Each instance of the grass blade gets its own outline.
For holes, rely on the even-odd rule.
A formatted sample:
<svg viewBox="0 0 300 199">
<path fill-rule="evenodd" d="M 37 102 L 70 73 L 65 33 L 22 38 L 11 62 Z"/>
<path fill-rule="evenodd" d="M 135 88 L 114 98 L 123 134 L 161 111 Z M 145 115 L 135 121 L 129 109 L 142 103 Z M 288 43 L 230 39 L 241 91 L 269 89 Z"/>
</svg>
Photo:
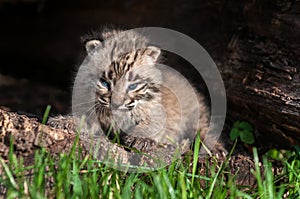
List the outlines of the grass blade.
<svg viewBox="0 0 300 199">
<path fill-rule="evenodd" d="M 46 124 L 47 120 L 48 117 L 51 109 L 51 105 L 47 105 L 46 109 L 43 116 L 42 123 L 42 124 Z"/>
<path fill-rule="evenodd" d="M 193 161 L 192 176 L 192 185 L 194 184 L 194 180 L 196 172 L 198 160 L 200 147 L 200 143 L 201 141 L 200 136 L 200 132 L 198 132 L 196 136 L 196 137 L 194 145 L 194 152 Z"/>
</svg>

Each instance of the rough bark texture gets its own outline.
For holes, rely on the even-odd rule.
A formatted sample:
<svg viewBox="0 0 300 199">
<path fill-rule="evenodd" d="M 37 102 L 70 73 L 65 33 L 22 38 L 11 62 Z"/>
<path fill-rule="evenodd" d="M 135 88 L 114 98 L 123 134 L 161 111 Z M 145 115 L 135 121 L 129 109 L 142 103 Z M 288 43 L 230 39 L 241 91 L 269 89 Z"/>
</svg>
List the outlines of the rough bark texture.
<svg viewBox="0 0 300 199">
<path fill-rule="evenodd" d="M 286 50 L 282 49 L 269 41 L 258 43 L 251 43 L 248 41 L 244 41 L 237 44 L 236 49 L 231 55 L 233 58 L 230 62 L 230 68 L 222 68 L 222 72 L 227 89 L 227 93 L 229 105 L 229 113 L 236 118 L 240 118 L 251 122 L 261 132 L 262 136 L 268 137 L 273 141 L 281 146 L 286 147 L 293 144 L 299 144 L 300 138 L 300 91 L 299 64 L 298 57 L 291 55 Z"/>
<path fill-rule="evenodd" d="M 59 129 L 44 125 L 36 121 L 36 119 L 29 118 L 26 116 L 4 111 L 0 109 L 0 156 L 7 160 L 11 138 L 14 148 L 14 152 L 17 156 L 21 156 L 25 158 L 25 163 L 31 164 L 33 163 L 32 158 L 36 149 L 43 147 L 50 153 L 54 155 L 60 153 L 68 153 L 73 145 L 76 138 L 76 132 L 72 130 L 75 123 L 70 119 L 64 124 L 68 124 L 68 127 Z M 145 149 L 141 151 L 146 155 L 143 155 L 128 151 L 127 151 L 122 147 L 112 143 L 105 135 L 99 135 L 98 137 L 89 138 L 88 136 L 84 137 L 79 140 L 79 145 L 83 150 L 82 155 L 86 155 L 90 152 L 95 155 L 94 157 L 100 160 L 107 160 L 117 162 L 121 164 L 137 166 L 142 165 L 154 168 L 160 167 L 171 162 L 176 154 L 176 148 L 170 145 L 151 143 L 151 145 L 146 147 L 139 146 L 140 142 L 136 139 L 131 147 Z M 163 162 L 158 163 L 154 160 L 158 159 Z M 141 143 L 145 144 L 145 140 Z"/>
<path fill-rule="evenodd" d="M 64 153 L 68 154 L 71 150 L 76 140 L 76 132 L 71 129 L 75 129 L 75 124 L 71 117 L 64 119 L 67 121 L 62 121 L 61 129 L 55 128 L 39 123 L 36 119 L 10 112 L 0 109 L 0 156 L 1 160 L 0 167 L 0 176 L 5 178 L 5 173 L 2 161 L 7 164 L 9 164 L 9 152 L 11 145 L 13 148 L 13 152 L 18 158 L 22 158 L 25 166 L 29 166 L 35 164 L 34 155 L 36 150 L 43 147 L 52 157 L 57 158 L 59 154 Z M 148 145 L 146 141 L 133 138 L 134 142 L 130 143 L 134 148 L 138 147 L 144 149 L 143 153 L 136 153 L 127 150 L 123 147 L 113 143 L 104 136 L 101 135 L 95 138 L 82 137 L 77 144 L 81 149 L 76 151 L 80 157 L 84 157 L 87 155 L 92 155 L 96 160 L 108 161 L 113 164 L 113 167 L 123 170 L 130 171 L 143 171 L 136 169 L 138 165 L 149 171 L 152 169 L 160 168 L 170 163 L 178 152 L 176 148 L 170 145 L 158 144 L 153 142 L 148 146 L 143 145 Z M 46 181 L 47 183 L 46 191 L 50 193 L 53 186 L 53 179 L 47 177 Z M 6 191 L 5 186 L 0 183 L 0 198 L 5 197 Z M 34 169 L 25 170 L 26 177 L 32 180 Z M 124 166 L 119 166 L 120 164 Z"/>
<path fill-rule="evenodd" d="M 59 153 L 66 153 L 70 152 L 76 138 L 76 133 L 69 130 L 74 127 L 70 127 L 63 129 L 55 129 L 49 126 L 39 123 L 36 119 L 10 112 L 5 111 L 0 109 L 0 156 L 6 163 L 8 159 L 10 143 L 12 142 L 14 150 L 14 154 L 18 157 L 22 157 L 24 161 L 24 165 L 32 165 L 34 162 L 34 151 L 42 147 L 52 156 L 56 158 Z M 80 139 L 78 144 L 82 149 L 82 153 L 77 155 L 85 156 L 89 154 L 90 150 L 90 146 L 97 146 L 101 149 L 95 158 L 102 159 L 107 155 L 106 151 L 109 149 L 112 154 L 115 162 L 122 160 L 121 164 L 138 165 L 144 165 L 146 164 L 153 167 L 162 165 L 157 165 L 153 158 L 160 158 L 161 161 L 164 161 L 163 165 L 168 164 L 173 160 L 175 152 L 175 148 L 167 145 L 154 145 L 146 150 L 142 156 L 126 150 L 122 147 L 112 143 L 104 136 L 95 141 L 88 139 Z M 236 177 L 238 185 L 256 186 L 256 180 L 249 170 L 254 168 L 254 163 L 252 159 L 247 156 L 241 154 L 232 156 L 228 163 L 228 166 L 232 174 L 238 175 Z M 225 156 L 219 155 L 217 159 L 211 157 L 208 161 L 205 157 L 199 158 L 199 167 L 201 175 L 206 175 L 207 172 L 206 169 L 211 167 L 206 164 L 213 165 L 217 162 L 219 165 L 225 160 Z M 0 199 L 2 194 L 5 194 L 5 187 L 0 187 Z M 0 176 L 4 173 L 0 164 Z M 32 171 L 28 171 L 28 177 L 32 176 Z M 237 170 L 243 171 L 237 173 Z"/>
<path fill-rule="evenodd" d="M 251 4 L 244 7 L 249 26 L 246 35 L 240 32 L 233 36 L 231 42 L 229 42 L 227 52 L 222 61 L 220 67 L 223 79 L 226 85 L 227 94 L 229 106 L 228 111 L 235 118 L 250 121 L 260 132 L 258 140 L 262 140 L 272 146 L 288 147 L 300 143 L 300 9 L 299 11 L 300 3 L 290 4 L 286 2 L 278 8 L 273 4 L 266 5 L 266 1 L 261 3 Z M 282 10 L 284 6 L 289 6 L 284 8 L 288 10 Z M 255 33 L 250 36 L 249 32 Z"/>
</svg>

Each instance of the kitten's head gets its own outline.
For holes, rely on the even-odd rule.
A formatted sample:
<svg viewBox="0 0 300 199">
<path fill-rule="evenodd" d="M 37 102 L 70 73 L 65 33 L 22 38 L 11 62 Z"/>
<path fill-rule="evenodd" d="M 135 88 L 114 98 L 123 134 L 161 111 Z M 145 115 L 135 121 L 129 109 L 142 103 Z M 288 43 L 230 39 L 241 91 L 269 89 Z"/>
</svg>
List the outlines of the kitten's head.
<svg viewBox="0 0 300 199">
<path fill-rule="evenodd" d="M 115 60 L 107 67 L 103 71 L 98 78 L 96 84 L 96 104 L 111 110 L 116 110 L 129 111 L 142 104 L 147 103 L 156 98 L 159 97 L 159 91 L 162 80 L 160 72 L 155 66 L 156 63 L 160 54 L 160 49 L 153 46 L 149 46 L 142 49 L 138 49 L 124 54 Z M 89 54 L 102 42 L 96 40 L 92 40 L 86 43 L 86 48 Z"/>
</svg>

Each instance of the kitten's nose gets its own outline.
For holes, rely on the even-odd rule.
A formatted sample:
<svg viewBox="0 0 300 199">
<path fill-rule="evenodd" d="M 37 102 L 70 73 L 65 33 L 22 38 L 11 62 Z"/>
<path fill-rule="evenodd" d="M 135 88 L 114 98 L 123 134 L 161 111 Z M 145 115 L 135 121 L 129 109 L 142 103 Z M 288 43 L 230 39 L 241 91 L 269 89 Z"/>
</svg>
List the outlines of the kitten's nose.
<svg viewBox="0 0 300 199">
<path fill-rule="evenodd" d="M 111 101 L 111 108 L 114 109 L 118 109 L 122 104 L 123 103 L 118 103 Z"/>
<path fill-rule="evenodd" d="M 111 103 L 111 108 L 113 109 L 117 109 L 121 106 L 123 105 L 124 101 L 124 94 L 121 92 L 115 93 L 117 92 L 113 92 L 111 96 L 110 105 Z"/>
<path fill-rule="evenodd" d="M 122 106 L 124 102 L 123 98 L 116 96 L 112 96 L 111 99 L 111 103 L 110 101 L 111 107 L 111 109 L 117 109 L 121 106 Z"/>
</svg>

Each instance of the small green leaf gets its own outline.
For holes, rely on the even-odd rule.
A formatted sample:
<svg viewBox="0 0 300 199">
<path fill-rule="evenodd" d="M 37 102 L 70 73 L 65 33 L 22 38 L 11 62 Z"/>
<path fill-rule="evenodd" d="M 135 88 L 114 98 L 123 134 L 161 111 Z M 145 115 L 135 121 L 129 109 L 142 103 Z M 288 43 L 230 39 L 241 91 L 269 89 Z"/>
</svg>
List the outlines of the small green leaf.
<svg viewBox="0 0 300 199">
<path fill-rule="evenodd" d="M 245 130 L 241 131 L 240 132 L 240 137 L 241 141 L 247 144 L 253 144 L 254 142 L 254 137 L 252 132 Z"/>
<path fill-rule="evenodd" d="M 233 128 L 237 128 L 238 129 L 240 125 L 240 121 L 236 121 L 233 125 Z"/>
<path fill-rule="evenodd" d="M 246 130 L 250 132 L 253 132 L 253 127 L 251 126 L 252 125 L 247 122 L 243 122 L 245 121 L 239 123 L 239 128 L 244 129 L 242 130 Z"/>
<path fill-rule="evenodd" d="M 275 149 L 272 149 L 268 151 L 267 154 L 270 158 L 277 160 L 279 160 L 283 159 L 283 155 L 282 154 L 279 150 Z"/>
<path fill-rule="evenodd" d="M 239 137 L 240 135 L 240 133 L 238 129 L 236 128 L 232 128 L 230 132 L 230 139 L 233 141 Z"/>
</svg>

